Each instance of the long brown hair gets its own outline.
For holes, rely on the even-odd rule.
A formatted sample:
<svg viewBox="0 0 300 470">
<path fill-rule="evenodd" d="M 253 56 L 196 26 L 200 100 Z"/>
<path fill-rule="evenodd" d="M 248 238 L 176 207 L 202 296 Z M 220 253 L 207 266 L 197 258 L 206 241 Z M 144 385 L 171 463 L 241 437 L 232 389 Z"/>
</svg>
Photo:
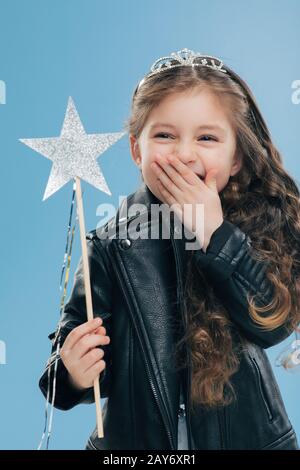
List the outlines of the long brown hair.
<svg viewBox="0 0 300 470">
<path fill-rule="evenodd" d="M 262 328 L 270 330 L 285 324 L 295 330 L 300 321 L 300 277 L 299 273 L 300 259 L 300 198 L 298 189 L 292 178 L 283 167 L 281 155 L 272 142 L 269 130 L 258 108 L 255 98 L 246 83 L 228 67 L 224 66 L 228 74 L 206 67 L 197 67 L 176 67 L 145 78 L 141 86 L 135 89 L 132 101 L 131 114 L 125 125 L 126 130 L 138 139 L 151 111 L 163 99 L 172 93 L 184 92 L 190 89 L 206 89 L 216 94 L 224 105 L 236 135 L 237 151 L 242 161 L 242 169 L 228 180 L 228 184 L 219 194 L 222 204 L 224 218 L 236 225 L 250 237 L 254 258 L 267 262 L 266 275 L 274 288 L 272 303 L 263 308 L 256 306 L 254 297 L 249 298 L 249 315 Z M 178 365 L 184 358 L 183 346 L 188 347 L 190 351 L 192 375 L 191 395 L 192 405 L 197 403 L 208 406 L 223 405 L 230 403 L 234 397 L 234 391 L 229 379 L 239 368 L 239 355 L 233 340 L 233 332 L 230 314 L 214 294 L 213 288 L 193 261 L 192 252 L 189 252 L 184 295 L 184 307 L 188 313 L 188 325 L 187 330 L 177 343 Z"/>
</svg>

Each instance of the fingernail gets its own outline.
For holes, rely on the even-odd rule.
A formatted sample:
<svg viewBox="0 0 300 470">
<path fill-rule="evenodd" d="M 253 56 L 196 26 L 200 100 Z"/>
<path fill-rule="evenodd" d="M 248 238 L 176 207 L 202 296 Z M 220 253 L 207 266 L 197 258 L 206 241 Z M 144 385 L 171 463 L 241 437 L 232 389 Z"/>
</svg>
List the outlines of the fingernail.
<svg viewBox="0 0 300 470">
<path fill-rule="evenodd" d="M 98 317 L 94 319 L 94 323 L 97 324 L 99 324 L 103 321 Z"/>
</svg>

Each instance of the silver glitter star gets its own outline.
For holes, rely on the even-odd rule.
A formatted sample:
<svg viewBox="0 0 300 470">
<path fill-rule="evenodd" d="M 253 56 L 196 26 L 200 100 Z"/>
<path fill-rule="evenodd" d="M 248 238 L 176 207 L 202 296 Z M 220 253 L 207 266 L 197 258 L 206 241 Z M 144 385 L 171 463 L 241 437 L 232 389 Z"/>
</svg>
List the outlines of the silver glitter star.
<svg viewBox="0 0 300 470">
<path fill-rule="evenodd" d="M 86 134 L 72 98 L 69 97 L 68 104 L 60 136 L 47 138 L 18 139 L 23 143 L 39 153 L 53 161 L 53 163 L 43 199 L 43 201 L 58 190 L 71 179 L 77 176 L 110 195 L 111 193 L 96 160 L 98 156 L 127 133 L 125 132 L 119 132 L 103 134 Z"/>
</svg>

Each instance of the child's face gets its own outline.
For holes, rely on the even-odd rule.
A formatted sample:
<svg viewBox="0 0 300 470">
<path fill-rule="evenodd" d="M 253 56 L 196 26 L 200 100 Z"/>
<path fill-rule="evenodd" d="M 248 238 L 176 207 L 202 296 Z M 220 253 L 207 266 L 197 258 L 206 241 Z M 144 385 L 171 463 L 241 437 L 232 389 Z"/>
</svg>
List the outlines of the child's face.
<svg viewBox="0 0 300 470">
<path fill-rule="evenodd" d="M 197 174 L 205 177 L 208 171 L 213 168 L 218 169 L 217 180 L 218 193 L 225 187 L 230 177 L 239 171 L 241 164 L 240 159 L 235 158 L 236 148 L 236 139 L 234 131 L 226 114 L 224 105 L 217 96 L 207 90 L 195 90 L 191 92 L 175 93 L 165 98 L 150 114 L 139 138 L 130 135 L 130 144 L 132 157 L 142 172 L 145 183 L 158 199 L 163 200 L 157 182 L 157 175 L 151 167 L 155 154 L 159 153 L 163 155 L 176 154 L 178 158 Z M 165 124 L 153 128 L 158 123 Z M 209 124 L 215 128 L 208 128 Z"/>
</svg>

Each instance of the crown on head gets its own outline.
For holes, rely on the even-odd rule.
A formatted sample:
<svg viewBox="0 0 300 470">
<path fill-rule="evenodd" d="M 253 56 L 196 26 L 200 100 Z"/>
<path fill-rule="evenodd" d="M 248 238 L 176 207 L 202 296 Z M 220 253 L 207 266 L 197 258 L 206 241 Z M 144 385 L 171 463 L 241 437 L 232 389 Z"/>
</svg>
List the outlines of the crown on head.
<svg viewBox="0 0 300 470">
<path fill-rule="evenodd" d="M 216 57 L 208 55 L 204 55 L 198 52 L 195 52 L 186 48 L 176 52 L 172 52 L 170 56 L 158 58 L 152 65 L 149 73 L 140 81 L 139 86 L 142 84 L 145 78 L 156 74 L 162 71 L 176 67 L 183 66 L 203 66 L 211 68 L 222 72 L 227 74 L 227 70 L 223 68 L 223 61 Z"/>
</svg>

